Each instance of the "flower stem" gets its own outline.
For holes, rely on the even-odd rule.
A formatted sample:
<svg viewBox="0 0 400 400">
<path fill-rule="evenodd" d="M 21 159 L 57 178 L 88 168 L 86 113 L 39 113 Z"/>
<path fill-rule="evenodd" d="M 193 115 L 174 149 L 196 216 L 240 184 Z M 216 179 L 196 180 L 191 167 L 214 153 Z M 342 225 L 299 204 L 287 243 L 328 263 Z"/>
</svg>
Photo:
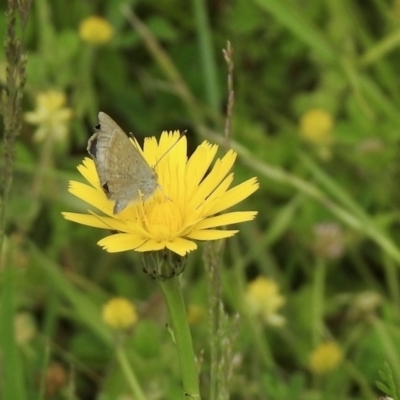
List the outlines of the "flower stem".
<svg viewBox="0 0 400 400">
<path fill-rule="evenodd" d="M 130 364 L 125 351 L 122 344 L 116 344 L 116 353 L 118 361 L 122 370 L 131 389 L 134 395 L 136 400 L 145 400 L 146 398 L 142 390 L 135 374 Z"/>
<path fill-rule="evenodd" d="M 178 276 L 171 279 L 158 281 L 168 308 L 169 315 L 178 353 L 182 378 L 183 386 L 186 398 L 193 399 L 200 399 L 199 382 L 197 368 L 191 335 L 187 319 L 186 310 L 180 283 Z"/>
</svg>

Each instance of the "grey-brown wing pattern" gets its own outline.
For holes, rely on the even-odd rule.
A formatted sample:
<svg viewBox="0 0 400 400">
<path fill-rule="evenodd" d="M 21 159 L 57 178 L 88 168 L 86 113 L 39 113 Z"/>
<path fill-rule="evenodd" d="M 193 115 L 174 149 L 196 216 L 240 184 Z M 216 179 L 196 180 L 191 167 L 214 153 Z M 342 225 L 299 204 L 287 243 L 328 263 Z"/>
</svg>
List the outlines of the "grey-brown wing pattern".
<svg viewBox="0 0 400 400">
<path fill-rule="evenodd" d="M 100 124 L 96 127 L 97 131 L 89 140 L 87 150 L 94 160 L 101 185 L 110 199 L 115 200 L 114 214 L 121 212 L 129 203 L 139 201 L 142 197 L 144 201 L 153 194 L 158 186 L 156 173 L 148 164 L 138 149 L 135 148 L 121 128 L 106 114 L 101 112 L 99 115 L 99 120 Z"/>
</svg>

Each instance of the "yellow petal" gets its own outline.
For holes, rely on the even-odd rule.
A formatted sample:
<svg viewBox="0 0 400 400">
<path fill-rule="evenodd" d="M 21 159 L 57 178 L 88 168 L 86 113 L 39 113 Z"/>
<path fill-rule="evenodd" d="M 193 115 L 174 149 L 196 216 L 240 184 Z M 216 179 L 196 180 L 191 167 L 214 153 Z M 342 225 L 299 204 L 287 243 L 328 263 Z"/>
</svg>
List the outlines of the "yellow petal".
<svg viewBox="0 0 400 400">
<path fill-rule="evenodd" d="M 208 198 L 199 205 L 195 205 L 199 210 L 203 216 L 207 216 L 215 214 L 214 212 L 210 212 L 210 210 L 214 209 L 215 205 L 219 203 L 220 200 L 224 195 L 233 181 L 233 173 L 232 173 L 226 177 Z"/>
<path fill-rule="evenodd" d="M 234 235 L 239 231 L 237 230 L 196 230 L 192 232 L 187 236 L 187 237 L 191 239 L 198 240 L 202 240 L 204 241 L 221 239 L 233 236 Z"/>
<path fill-rule="evenodd" d="M 83 200 L 87 203 L 93 206 L 104 213 L 110 216 L 113 215 L 113 202 L 107 199 L 105 193 L 92 187 L 82 183 L 74 181 L 70 181 L 69 190 L 70 193 Z"/>
<path fill-rule="evenodd" d="M 67 212 L 61 212 L 65 219 L 78 223 L 89 226 L 103 229 L 114 230 L 124 230 L 125 228 L 124 224 L 121 223 L 118 225 L 116 220 L 112 218 L 106 217 L 100 217 L 93 215 L 84 214 Z"/>
<path fill-rule="evenodd" d="M 209 144 L 208 142 L 203 142 L 195 151 L 190 158 L 187 163 L 186 168 L 186 173 L 185 184 L 187 196 L 185 202 L 189 200 L 197 190 L 198 186 L 206 173 L 212 162 L 218 149 L 218 146 Z"/>
<path fill-rule="evenodd" d="M 216 188 L 226 176 L 232 167 L 234 162 L 236 158 L 236 153 L 231 149 L 222 159 L 218 159 L 215 164 L 212 170 L 206 177 L 199 185 L 194 196 L 190 201 L 196 204 L 200 203 L 203 199 L 207 198 Z"/>
<path fill-rule="evenodd" d="M 257 214 L 257 212 L 250 211 L 246 211 L 240 212 L 233 212 L 220 215 L 213 217 L 208 218 L 196 224 L 196 229 L 205 229 L 210 228 L 227 225 L 237 223 L 253 220 Z"/>
<path fill-rule="evenodd" d="M 133 233 L 121 233 L 105 237 L 98 242 L 98 245 L 102 247 L 109 252 L 118 252 L 130 250 L 134 250 L 138 248 L 144 244 L 147 240 Z"/>
<path fill-rule="evenodd" d="M 227 209 L 237 204 L 243 200 L 248 197 L 253 193 L 259 188 L 259 184 L 256 178 L 252 178 L 248 180 L 227 191 L 219 200 L 212 209 L 209 210 L 209 214 L 215 214 L 222 211 Z"/>
<path fill-rule="evenodd" d="M 166 247 L 170 250 L 182 256 L 186 255 L 186 253 L 187 253 L 196 249 L 197 249 L 197 245 L 192 241 L 182 238 L 177 238 L 173 241 L 170 241 L 166 243 Z"/>
<path fill-rule="evenodd" d="M 156 241 L 152 239 L 150 239 L 146 241 L 146 242 L 139 246 L 134 249 L 134 250 L 139 252 L 156 251 L 163 250 L 166 246 L 166 245 L 165 241 Z"/>
<path fill-rule="evenodd" d="M 101 190 L 99 180 L 95 166 L 95 165 L 93 160 L 87 157 L 85 157 L 82 164 L 78 166 L 78 170 L 82 175 L 92 186 Z"/>
</svg>

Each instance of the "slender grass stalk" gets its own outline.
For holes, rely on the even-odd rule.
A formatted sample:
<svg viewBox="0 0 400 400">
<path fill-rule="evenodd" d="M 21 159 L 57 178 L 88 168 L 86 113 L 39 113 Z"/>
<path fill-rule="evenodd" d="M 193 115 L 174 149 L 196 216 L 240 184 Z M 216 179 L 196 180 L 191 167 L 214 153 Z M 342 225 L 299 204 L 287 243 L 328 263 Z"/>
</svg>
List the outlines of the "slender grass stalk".
<svg viewBox="0 0 400 400">
<path fill-rule="evenodd" d="M 79 69 L 79 86 L 76 91 L 73 101 L 75 106 L 74 111 L 77 117 L 81 118 L 88 113 L 93 120 L 97 119 L 98 107 L 98 101 L 95 92 L 93 73 L 95 67 L 96 55 L 96 48 L 88 44 L 83 49 L 78 67 Z"/>
<path fill-rule="evenodd" d="M 199 45 L 199 58 L 202 69 L 204 85 L 206 93 L 207 104 L 212 109 L 214 113 L 218 114 L 220 105 L 220 96 L 217 72 L 215 57 L 213 53 L 212 38 L 210 25 L 207 12 L 207 2 L 203 0 L 192 0 L 194 13 L 194 19 L 196 27 Z"/>
<path fill-rule="evenodd" d="M 328 210 L 346 225 L 354 229 L 370 238 L 384 250 L 396 263 L 400 265 L 400 249 L 386 233 L 382 232 L 376 227 L 371 218 L 358 205 L 357 208 L 359 215 L 355 214 L 353 209 L 348 210 L 350 202 L 342 206 L 336 202 L 317 186 L 305 180 L 287 172 L 279 167 L 272 166 L 260 160 L 256 159 L 250 151 L 236 142 L 232 141 L 232 147 L 241 156 L 244 163 L 263 176 L 273 180 L 292 187 L 319 203 Z M 223 140 L 218 134 L 208 129 L 203 128 L 202 132 L 206 137 L 211 139 L 217 143 L 222 144 Z M 331 183 L 335 182 L 331 179 Z"/>
<path fill-rule="evenodd" d="M 223 53 L 225 61 L 227 65 L 228 72 L 227 77 L 227 82 L 228 100 L 226 108 L 226 112 L 224 132 L 225 144 L 225 148 L 227 151 L 230 147 L 230 141 L 232 132 L 231 128 L 233 113 L 233 109 L 235 101 L 235 96 L 233 80 L 234 63 L 233 58 L 233 49 L 230 42 L 228 40 L 226 48 L 227 49 L 223 49 Z"/>
<path fill-rule="evenodd" d="M 90 328 L 97 337 L 107 346 L 112 346 L 112 338 L 110 332 L 102 322 L 99 313 L 97 306 L 90 297 L 72 285 L 66 277 L 59 265 L 50 259 L 37 248 L 34 243 L 29 242 L 29 249 L 32 261 L 44 272 L 50 286 L 54 287 L 58 294 L 71 304 L 76 319 L 81 321 Z"/>
<path fill-rule="evenodd" d="M 352 363 L 346 362 L 345 365 L 345 370 L 348 375 L 352 378 L 357 385 L 361 392 L 364 400 L 376 400 L 377 398 L 368 381 L 363 373 L 360 372 Z"/>
<path fill-rule="evenodd" d="M 167 77 L 173 84 L 178 95 L 188 107 L 192 117 L 196 121 L 201 120 L 202 111 L 201 111 L 200 107 L 186 84 L 179 71 L 153 35 L 143 22 L 139 19 L 129 7 L 124 6 L 120 9 L 131 25 L 138 33 L 142 38 L 148 50 L 155 59 Z"/>
<path fill-rule="evenodd" d="M 38 22 L 38 43 L 39 49 L 41 56 L 45 60 L 43 64 L 48 67 L 47 73 L 50 75 L 50 80 L 55 80 L 56 77 L 49 74 L 54 74 L 54 71 L 50 67 L 54 61 L 54 57 L 53 50 L 55 46 L 55 35 L 52 22 L 50 2 L 47 0 L 35 0 L 35 10 Z"/>
<path fill-rule="evenodd" d="M 297 37 L 304 42 L 323 59 L 327 61 L 334 61 L 337 56 L 336 52 L 334 48 L 321 30 L 317 29 L 307 17 L 307 14 L 303 12 L 300 8 L 295 6 L 295 3 L 285 0 L 276 1 L 274 0 L 252 0 L 256 3 L 264 10 L 272 14 L 275 19 L 285 26 Z"/>
<path fill-rule="evenodd" d="M 396 29 L 374 45 L 363 55 L 360 61 L 360 65 L 363 67 L 367 67 L 376 63 L 386 56 L 391 52 L 399 48 L 400 42 L 400 29 Z"/>
<path fill-rule="evenodd" d="M 138 380 L 130 364 L 125 351 L 121 343 L 116 344 L 116 353 L 119 364 L 131 389 L 134 396 L 135 400 L 146 400 L 146 396 L 143 392 Z"/>
</svg>

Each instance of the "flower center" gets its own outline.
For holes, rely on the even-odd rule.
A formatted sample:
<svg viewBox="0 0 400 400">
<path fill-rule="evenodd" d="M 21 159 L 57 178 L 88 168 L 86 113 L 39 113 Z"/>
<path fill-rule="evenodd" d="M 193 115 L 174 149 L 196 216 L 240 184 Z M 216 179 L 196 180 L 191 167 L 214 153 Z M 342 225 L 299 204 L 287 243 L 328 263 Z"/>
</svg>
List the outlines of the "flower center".
<svg viewBox="0 0 400 400">
<path fill-rule="evenodd" d="M 148 229 L 153 236 L 160 240 L 169 240 L 173 239 L 182 226 L 182 216 L 178 206 L 173 201 L 162 196 L 156 196 L 153 200 L 148 202 L 146 209 L 146 213 L 148 224 Z"/>
</svg>

